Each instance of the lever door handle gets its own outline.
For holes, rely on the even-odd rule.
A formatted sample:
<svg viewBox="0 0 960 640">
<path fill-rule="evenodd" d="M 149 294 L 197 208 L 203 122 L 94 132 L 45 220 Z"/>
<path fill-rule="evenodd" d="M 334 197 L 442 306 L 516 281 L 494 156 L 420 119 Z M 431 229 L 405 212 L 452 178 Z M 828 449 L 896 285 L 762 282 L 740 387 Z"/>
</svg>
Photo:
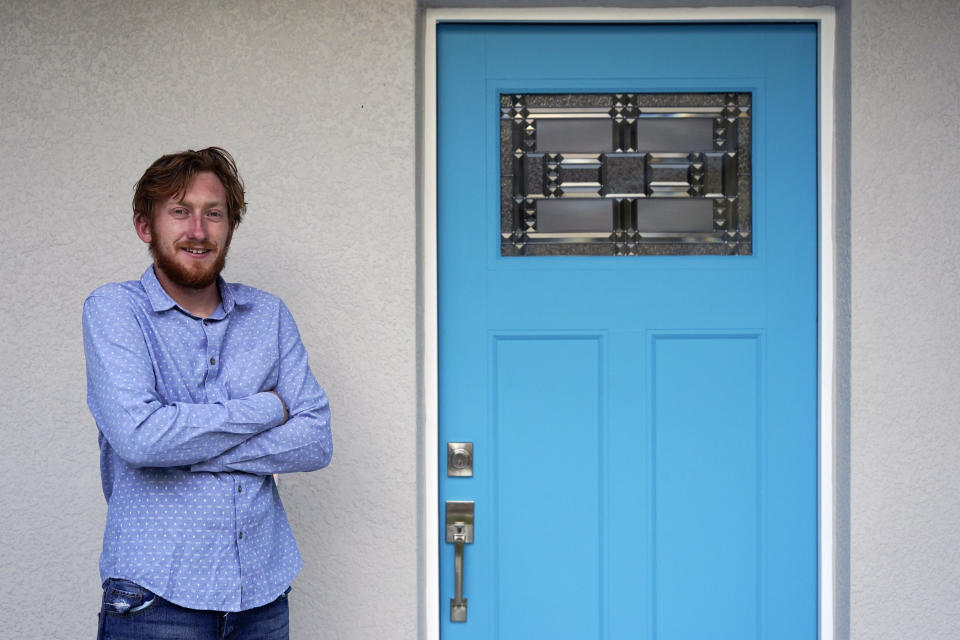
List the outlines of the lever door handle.
<svg viewBox="0 0 960 640">
<path fill-rule="evenodd" d="M 465 545 L 473 543 L 474 531 L 474 501 L 446 501 L 446 542 L 454 544 L 454 596 L 450 601 L 450 622 L 467 622 L 467 600 L 463 595 L 464 559 Z"/>
</svg>

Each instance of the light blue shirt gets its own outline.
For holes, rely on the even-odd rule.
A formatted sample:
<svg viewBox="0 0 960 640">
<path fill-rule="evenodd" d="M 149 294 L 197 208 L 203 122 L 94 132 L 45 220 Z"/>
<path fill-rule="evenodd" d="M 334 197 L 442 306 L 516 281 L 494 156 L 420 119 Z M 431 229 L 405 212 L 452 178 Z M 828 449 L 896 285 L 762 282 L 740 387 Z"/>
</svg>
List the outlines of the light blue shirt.
<svg viewBox="0 0 960 640">
<path fill-rule="evenodd" d="M 203 320 L 181 309 L 163 290 L 151 265 L 139 280 L 109 284 L 95 290 L 85 301 L 83 316 L 89 406 L 99 430 L 102 484 L 108 507 L 100 570 L 102 581 L 112 577 L 131 580 L 176 604 L 195 609 L 241 611 L 269 603 L 283 593 L 303 565 L 273 479 L 272 473 L 316 470 L 329 464 L 332 452 L 328 398 L 309 369 L 308 358 L 292 316 L 280 299 L 257 289 L 218 280 L 222 303 L 210 317 Z M 290 418 L 282 424 L 284 402 Z"/>
</svg>

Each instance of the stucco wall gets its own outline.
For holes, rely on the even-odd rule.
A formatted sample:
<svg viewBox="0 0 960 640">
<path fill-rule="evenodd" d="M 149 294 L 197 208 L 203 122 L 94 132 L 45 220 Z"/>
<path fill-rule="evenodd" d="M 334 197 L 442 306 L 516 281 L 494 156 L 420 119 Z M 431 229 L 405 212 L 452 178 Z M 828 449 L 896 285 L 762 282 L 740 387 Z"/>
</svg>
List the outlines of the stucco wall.
<svg viewBox="0 0 960 640">
<path fill-rule="evenodd" d="M 960 5 L 953 0 L 900 3 L 895 0 L 855 0 L 852 13 L 852 184 L 852 278 L 851 619 L 852 637 L 864 640 L 901 640 L 905 638 L 956 638 L 960 633 L 960 407 L 960 361 L 955 340 L 960 329 L 960 228 L 957 224 L 960 183 L 951 153 L 960 143 Z"/>
<path fill-rule="evenodd" d="M 226 277 L 276 292 L 286 300 L 299 322 L 315 371 L 333 399 L 336 454 L 330 469 L 286 478 L 280 487 L 308 566 L 295 584 L 293 638 L 413 638 L 417 636 L 417 502 L 415 0 L 133 3 L 87 0 L 68 2 L 14 0 L 0 4 L 0 294 L 0 408 L 5 441 L 1 451 L 0 639 L 94 637 L 99 596 L 96 564 L 105 510 L 99 485 L 95 428 L 85 408 L 79 313 L 85 293 L 105 281 L 138 277 L 149 261 L 128 220 L 131 187 L 146 165 L 162 152 L 219 143 L 234 152 L 248 185 L 249 217 L 236 234 Z M 949 158 L 960 137 L 960 7 L 951 0 L 852 0 L 849 45 L 850 71 L 837 94 L 852 93 L 852 143 L 845 147 L 845 113 L 841 104 L 841 181 L 848 151 L 852 173 L 850 209 L 841 183 L 839 314 L 841 341 L 838 467 L 840 572 L 838 626 L 858 640 L 954 637 L 960 627 L 960 480 L 960 395 L 951 386 L 960 370 L 952 340 L 960 327 L 960 235 L 954 221 L 960 186 Z"/>
<path fill-rule="evenodd" d="M 306 562 L 293 594 L 293 638 L 414 638 L 417 628 L 415 245 L 415 7 L 413 0 L 161 2 L 14 0 L 0 3 L 0 181 L 2 331 L 0 335 L 0 413 L 3 423 L 0 573 L 0 638 L 94 638 L 99 603 L 97 561 L 106 507 L 99 486 L 96 429 L 87 411 L 79 313 L 85 294 L 104 281 L 138 278 L 150 259 L 129 223 L 132 186 L 147 165 L 163 152 L 218 144 L 234 153 L 247 184 L 248 216 L 236 233 L 225 276 L 280 294 L 297 318 L 315 372 L 332 399 L 335 457 L 327 471 L 283 477 L 281 492 Z"/>
</svg>

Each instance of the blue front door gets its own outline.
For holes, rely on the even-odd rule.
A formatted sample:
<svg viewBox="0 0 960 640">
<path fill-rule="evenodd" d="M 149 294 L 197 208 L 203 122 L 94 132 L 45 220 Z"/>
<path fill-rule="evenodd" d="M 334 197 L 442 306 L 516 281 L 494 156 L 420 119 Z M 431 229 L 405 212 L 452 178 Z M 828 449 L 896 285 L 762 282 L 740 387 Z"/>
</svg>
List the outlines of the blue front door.
<svg viewBox="0 0 960 640">
<path fill-rule="evenodd" d="M 817 267 L 816 26 L 809 24 L 676 25 L 546 25 L 444 24 L 438 28 L 438 176 L 440 549 L 441 632 L 444 639 L 814 639 L 817 633 Z M 683 94 L 748 96 L 752 130 L 750 141 L 735 154 L 643 155 L 643 147 L 602 162 L 607 173 L 635 161 L 648 174 L 636 207 L 660 196 L 703 194 L 712 171 L 734 171 L 727 165 L 700 170 L 703 165 L 749 158 L 739 171 L 750 178 L 734 199 L 752 219 L 735 239 L 713 208 L 705 215 L 719 237 L 736 240 L 730 251 L 701 250 L 677 232 L 677 251 L 649 250 L 653 255 L 573 255 L 565 248 L 542 255 L 503 231 L 508 160 L 501 160 L 501 119 L 513 96 Z M 450 600 L 454 595 L 454 544 L 445 542 L 445 501 L 475 502 L 474 536 L 463 552 L 466 622 L 450 622 Z M 570 153 L 566 160 L 539 157 L 544 203 L 566 179 L 566 195 L 598 196 L 590 173 L 601 161 Z M 473 442 L 473 476 L 447 476 L 447 442 Z M 579 227 L 558 207 L 548 225 L 544 205 L 538 222 L 526 222 L 530 237 Z M 564 139 L 552 124 L 537 131 Z M 577 244 L 558 232 L 559 244 Z M 595 233 L 586 242 L 605 241 Z"/>
</svg>

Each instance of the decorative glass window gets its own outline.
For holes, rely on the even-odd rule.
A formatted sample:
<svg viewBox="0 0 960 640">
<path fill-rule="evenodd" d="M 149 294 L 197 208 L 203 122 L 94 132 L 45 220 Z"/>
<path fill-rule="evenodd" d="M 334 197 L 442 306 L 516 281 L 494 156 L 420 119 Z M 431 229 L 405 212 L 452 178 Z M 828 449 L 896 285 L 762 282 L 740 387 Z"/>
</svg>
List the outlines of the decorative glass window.
<svg viewBox="0 0 960 640">
<path fill-rule="evenodd" d="M 747 93 L 697 93 L 639 94 L 549 94 L 501 95 L 501 254 L 507 256 L 564 255 L 751 255 L 751 95 Z"/>
</svg>

